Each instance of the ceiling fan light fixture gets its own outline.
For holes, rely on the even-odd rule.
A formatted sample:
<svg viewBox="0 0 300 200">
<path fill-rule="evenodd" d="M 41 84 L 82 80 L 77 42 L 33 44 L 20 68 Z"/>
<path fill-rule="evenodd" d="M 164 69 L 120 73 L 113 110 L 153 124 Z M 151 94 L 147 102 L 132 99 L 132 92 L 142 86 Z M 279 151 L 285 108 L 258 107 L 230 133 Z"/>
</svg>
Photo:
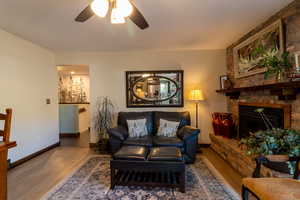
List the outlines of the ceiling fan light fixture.
<svg viewBox="0 0 300 200">
<path fill-rule="evenodd" d="M 111 14 L 111 23 L 114 24 L 121 24 L 125 23 L 125 19 L 124 17 L 118 8 L 113 8 Z"/>
<path fill-rule="evenodd" d="M 94 0 L 91 4 L 91 8 L 96 15 L 100 17 L 105 17 L 109 9 L 109 1 L 107 0 Z"/>
<path fill-rule="evenodd" d="M 119 9 L 120 14 L 124 17 L 128 17 L 133 11 L 133 7 L 131 3 L 130 4 L 129 0 L 116 0 L 116 8 Z"/>
</svg>

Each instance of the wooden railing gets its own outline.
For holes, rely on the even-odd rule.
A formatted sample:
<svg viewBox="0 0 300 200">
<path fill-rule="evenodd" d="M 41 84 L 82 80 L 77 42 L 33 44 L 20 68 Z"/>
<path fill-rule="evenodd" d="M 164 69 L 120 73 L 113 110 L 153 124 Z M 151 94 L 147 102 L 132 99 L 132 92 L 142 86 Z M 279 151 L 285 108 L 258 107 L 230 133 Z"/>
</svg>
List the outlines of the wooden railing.
<svg viewBox="0 0 300 200">
<path fill-rule="evenodd" d="M 7 159 L 8 149 L 16 146 L 16 142 L 10 142 L 8 143 L 0 142 L 0 200 L 7 200 L 7 167 L 8 169 L 7 163 Z"/>
</svg>

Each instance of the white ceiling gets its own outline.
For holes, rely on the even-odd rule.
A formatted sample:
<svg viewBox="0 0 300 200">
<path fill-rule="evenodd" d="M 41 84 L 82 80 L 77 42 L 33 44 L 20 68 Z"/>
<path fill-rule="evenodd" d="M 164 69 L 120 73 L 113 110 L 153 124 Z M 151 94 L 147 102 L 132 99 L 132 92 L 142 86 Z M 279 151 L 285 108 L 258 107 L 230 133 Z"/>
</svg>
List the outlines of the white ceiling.
<svg viewBox="0 0 300 200">
<path fill-rule="evenodd" d="M 114 25 L 110 24 L 109 19 L 94 17 L 83 24 L 75 22 L 74 19 L 88 4 L 88 0 L 1 0 L 0 5 L 0 27 L 7 31 L 15 34 L 40 45 L 56 51 L 118 51 L 133 50 L 156 49 L 221 49 L 225 48 L 247 32 L 276 12 L 291 2 L 293 0 L 134 0 L 137 6 L 150 24 L 150 28 L 143 30 L 138 29 L 134 24 L 130 22 L 122 25 Z"/>
</svg>

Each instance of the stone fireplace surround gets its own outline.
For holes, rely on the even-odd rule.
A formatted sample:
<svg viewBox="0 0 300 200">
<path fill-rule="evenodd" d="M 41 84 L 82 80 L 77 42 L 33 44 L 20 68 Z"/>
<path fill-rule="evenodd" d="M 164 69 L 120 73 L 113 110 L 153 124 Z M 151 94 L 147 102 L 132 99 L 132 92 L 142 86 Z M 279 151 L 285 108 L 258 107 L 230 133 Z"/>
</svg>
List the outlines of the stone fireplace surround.
<svg viewBox="0 0 300 200">
<path fill-rule="evenodd" d="M 225 138 L 221 136 L 216 136 L 212 133 L 210 136 L 212 142 L 210 147 L 215 151 L 224 159 L 236 170 L 243 176 L 247 177 L 251 176 L 256 166 L 254 161 L 254 157 L 246 154 L 246 149 L 242 148 L 239 144 L 239 139 L 242 135 L 246 135 L 241 133 L 241 130 L 246 130 L 240 127 L 239 128 L 239 133 L 237 138 L 231 139 Z M 266 108 L 266 113 L 272 122 L 275 122 L 270 118 L 274 115 L 280 115 L 281 112 L 282 119 L 278 118 L 281 123 L 278 123 L 277 127 L 282 128 L 290 128 L 291 124 L 291 105 L 279 104 L 255 103 L 250 103 L 238 102 L 239 108 L 247 107 L 246 112 L 252 111 L 258 108 Z M 263 167 L 262 171 L 262 175 L 268 177 L 285 177 L 289 175 L 276 172 L 267 168 Z M 247 125 L 247 122 L 242 124 L 240 120 L 237 124 L 241 125 Z M 238 110 L 238 116 L 241 116 L 241 114 Z M 252 126 L 256 126 L 255 124 L 251 124 Z M 258 116 L 255 116 L 261 121 Z M 265 126 L 262 122 L 262 126 Z M 250 123 L 249 120 L 248 118 L 248 123 Z M 275 118 L 278 116 L 273 116 Z M 257 118 L 254 122 L 256 122 Z M 262 130 L 266 128 L 264 127 Z"/>
<path fill-rule="evenodd" d="M 237 171 L 243 176 L 247 177 L 251 176 L 256 166 L 254 161 L 254 157 L 247 155 L 245 150 L 239 144 L 239 138 L 242 135 L 246 135 L 241 133 L 241 130 L 246 130 L 240 127 L 239 128 L 239 133 L 237 138 L 231 139 L 225 138 L 221 136 L 216 136 L 212 133 L 210 136 L 212 142 L 210 147 L 215 151 L 225 160 Z M 276 123 L 271 119 L 272 115 L 282 115 L 282 119 L 280 119 L 281 123 L 282 124 L 278 123 L 277 127 L 282 128 L 291 128 L 291 105 L 283 104 L 256 103 L 252 103 L 238 102 L 238 108 L 245 107 L 247 108 L 246 111 L 252 111 L 258 108 L 266 108 L 266 113 L 274 125 L 274 127 Z M 284 177 L 288 175 L 277 172 L 264 167 L 262 169 L 262 176 L 271 177 Z M 238 119 L 238 123 L 240 126 L 248 124 L 243 122 Z M 241 114 L 238 110 L 238 116 L 241 116 Z M 250 125 L 255 126 L 255 123 Z M 263 122 L 261 126 L 264 126 Z"/>
<path fill-rule="evenodd" d="M 263 29 L 277 20 L 281 19 L 284 25 L 285 45 L 286 49 L 292 53 L 300 51 L 300 1 L 296 0 L 286 7 L 279 11 L 245 35 L 227 48 L 227 74 L 232 82 L 234 87 L 235 88 L 262 85 L 275 83 L 275 79 L 264 80 L 263 74 L 258 74 L 251 76 L 238 79 L 235 79 L 234 74 L 234 69 L 233 48 L 239 44 Z M 290 121 L 288 122 L 289 126 L 285 126 L 296 130 L 300 130 L 300 94 L 297 95 L 296 100 L 290 101 L 286 101 L 280 100 L 277 96 L 273 96 L 268 90 L 262 90 L 258 91 L 249 91 L 241 92 L 239 99 L 233 99 L 227 98 L 228 111 L 233 114 L 233 117 L 238 121 L 239 105 L 241 103 L 253 103 L 286 105 L 290 107 Z M 245 151 L 239 147 L 239 141 L 235 139 L 228 139 L 211 134 L 210 136 L 212 141 L 211 147 L 235 169 L 243 176 L 251 176 L 254 168 L 255 164 L 251 157 L 245 154 Z M 282 174 L 263 168 L 262 171 L 263 176 L 282 176 Z"/>
</svg>

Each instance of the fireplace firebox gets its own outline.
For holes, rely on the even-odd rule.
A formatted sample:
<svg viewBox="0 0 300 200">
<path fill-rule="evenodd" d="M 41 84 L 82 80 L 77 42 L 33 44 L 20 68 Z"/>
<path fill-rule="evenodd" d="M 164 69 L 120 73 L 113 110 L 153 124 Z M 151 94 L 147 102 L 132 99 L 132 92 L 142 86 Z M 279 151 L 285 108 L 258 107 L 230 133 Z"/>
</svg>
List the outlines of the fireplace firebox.
<svg viewBox="0 0 300 200">
<path fill-rule="evenodd" d="M 278 104 L 272 104 L 250 103 L 244 103 L 240 102 L 239 105 L 239 131 L 238 138 L 241 139 L 249 136 L 250 132 L 255 132 L 261 130 L 266 130 L 267 128 L 259 113 L 255 111 L 259 108 L 263 108 L 264 109 L 264 113 L 270 121 L 274 127 L 279 128 L 290 128 L 291 124 L 291 107 L 290 105 Z"/>
</svg>

